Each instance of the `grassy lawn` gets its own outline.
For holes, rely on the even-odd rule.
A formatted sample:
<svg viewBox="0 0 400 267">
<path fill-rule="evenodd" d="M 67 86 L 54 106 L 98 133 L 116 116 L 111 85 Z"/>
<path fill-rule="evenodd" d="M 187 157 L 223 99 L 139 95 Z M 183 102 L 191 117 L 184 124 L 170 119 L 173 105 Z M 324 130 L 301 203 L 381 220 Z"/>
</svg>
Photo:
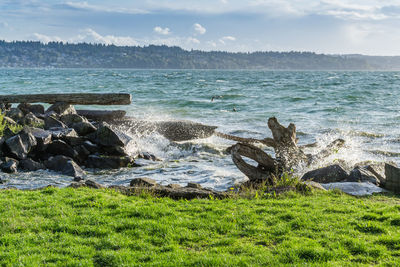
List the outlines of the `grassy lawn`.
<svg viewBox="0 0 400 267">
<path fill-rule="evenodd" d="M 378 196 L 360 198 L 350 197 L 337 192 L 315 193 L 307 196 L 291 193 L 279 197 L 266 199 L 244 199 L 176 201 L 166 198 L 156 198 L 149 196 L 126 196 L 110 190 L 48 188 L 40 191 L 28 191 L 6 190 L 0 191 L 0 266 L 39 265 L 86 266 L 136 266 L 140 265 L 159 266 L 213 266 L 302 265 L 306 264 L 329 266 L 385 264 L 389 266 L 400 265 L 400 197 Z"/>
</svg>

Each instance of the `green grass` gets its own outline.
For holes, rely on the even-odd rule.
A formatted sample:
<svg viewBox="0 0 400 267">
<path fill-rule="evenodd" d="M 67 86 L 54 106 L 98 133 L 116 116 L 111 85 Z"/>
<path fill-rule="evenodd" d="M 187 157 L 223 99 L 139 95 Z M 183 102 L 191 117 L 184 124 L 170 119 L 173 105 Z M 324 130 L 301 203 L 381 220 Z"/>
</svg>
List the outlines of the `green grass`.
<svg viewBox="0 0 400 267">
<path fill-rule="evenodd" d="M 251 199 L 238 199 L 177 201 L 166 198 L 157 198 L 144 194 L 140 196 L 126 196 L 110 190 L 48 188 L 37 191 L 0 190 L 0 266 L 43 265 L 82 266 L 245 266 L 295 265 L 344 266 L 383 264 L 388 266 L 400 265 L 400 199 L 394 196 L 377 196 L 361 198 L 350 197 L 337 192 L 315 193 L 304 195 L 291 192 L 275 197 Z"/>
</svg>

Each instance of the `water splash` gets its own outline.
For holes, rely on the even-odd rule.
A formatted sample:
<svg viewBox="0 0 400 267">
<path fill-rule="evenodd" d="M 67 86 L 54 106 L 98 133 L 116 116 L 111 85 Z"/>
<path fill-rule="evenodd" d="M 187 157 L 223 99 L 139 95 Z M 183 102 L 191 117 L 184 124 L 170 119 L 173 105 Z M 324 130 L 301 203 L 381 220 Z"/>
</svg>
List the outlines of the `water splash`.
<svg viewBox="0 0 400 267">
<path fill-rule="evenodd" d="M 301 144 L 319 141 L 319 147 L 309 151 L 316 152 L 336 138 L 346 139 L 346 146 L 319 164 L 327 164 L 332 161 L 345 160 L 351 165 L 366 160 L 386 161 L 390 159 L 400 164 L 400 135 L 398 130 L 400 106 L 400 81 L 398 72 L 323 72 L 249 71 L 185 70 L 158 70 L 50 69 L 0 69 L 0 93 L 17 92 L 21 94 L 43 93 L 104 92 L 118 92 L 131 93 L 133 97 L 133 104 L 124 108 L 130 116 L 146 121 L 190 120 L 209 125 L 217 125 L 220 132 L 258 139 L 271 136 L 266 124 L 269 117 L 276 116 L 284 126 L 292 122 L 296 124 Z M 184 143 L 172 143 L 156 132 L 143 133 L 139 130 L 129 130 L 137 142 L 128 149 L 133 155 L 139 151 L 152 153 L 164 161 L 160 162 L 142 161 L 143 167 L 138 168 L 96 172 L 87 177 L 108 184 L 128 184 L 133 177 L 148 176 L 154 178 L 163 183 L 176 182 L 184 185 L 187 181 L 196 182 L 223 190 L 244 177 L 235 167 L 230 157 L 223 150 L 234 143 L 215 137 Z M 39 172 L 37 177 L 29 173 L 12 176 L 0 174 L 3 179 L 9 179 L 11 185 L 18 186 L 19 179 L 25 187 L 60 183 L 66 185 L 73 179 L 49 172 Z M 212 95 L 223 97 L 211 102 Z M 114 105 L 111 109 L 122 109 Z M 234 106 L 238 112 L 231 112 Z"/>
</svg>

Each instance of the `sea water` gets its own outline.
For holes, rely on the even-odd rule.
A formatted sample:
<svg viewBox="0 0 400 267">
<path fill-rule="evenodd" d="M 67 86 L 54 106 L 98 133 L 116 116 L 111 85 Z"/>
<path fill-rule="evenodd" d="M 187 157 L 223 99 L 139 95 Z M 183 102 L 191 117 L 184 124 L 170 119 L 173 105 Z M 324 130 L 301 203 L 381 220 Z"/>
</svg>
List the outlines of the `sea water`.
<svg viewBox="0 0 400 267">
<path fill-rule="evenodd" d="M 296 125 L 299 144 L 318 143 L 318 147 L 307 152 L 314 153 L 336 138 L 344 138 L 347 146 L 323 161 L 320 165 L 344 159 L 349 165 L 368 160 L 400 162 L 400 72 L 302 71 L 208 70 L 136 70 L 114 69 L 0 69 L 0 94 L 67 93 L 131 93 L 133 101 L 130 106 L 91 107 L 97 109 L 125 109 L 129 116 L 148 121 L 189 120 L 219 127 L 217 131 L 243 137 L 261 138 L 272 137 L 267 125 L 268 118 L 274 116 L 285 126 L 292 122 Z M 184 185 L 190 181 L 218 190 L 223 190 L 247 178 L 235 167 L 226 149 L 235 143 L 215 136 L 208 138 L 179 143 L 171 142 L 156 132 L 144 135 L 130 128 L 127 132 L 136 141 L 130 152 L 149 152 L 163 160 L 156 162 L 138 160 L 142 167 L 116 170 L 90 170 L 87 177 L 105 185 L 127 185 L 134 177 L 150 177 L 163 184 L 176 183 Z M 48 185 L 67 186 L 73 178 L 48 171 L 39 171 L 30 173 L 0 174 L 2 180 L 7 181 L 0 187 L 34 188 Z M 273 155 L 273 150 L 263 146 L 264 151 Z"/>
</svg>

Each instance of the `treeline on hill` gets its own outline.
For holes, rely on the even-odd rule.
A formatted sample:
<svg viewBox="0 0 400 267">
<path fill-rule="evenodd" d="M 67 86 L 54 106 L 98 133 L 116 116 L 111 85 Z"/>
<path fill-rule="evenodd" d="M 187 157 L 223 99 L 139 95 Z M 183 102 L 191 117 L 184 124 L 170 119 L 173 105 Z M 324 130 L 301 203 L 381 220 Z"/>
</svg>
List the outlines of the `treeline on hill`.
<svg viewBox="0 0 400 267">
<path fill-rule="evenodd" d="M 58 42 L 51 42 L 47 44 L 33 41 L 18 41 L 12 42 L 0 41 L 0 67 L 45 67 L 68 68 L 133 68 L 186 69 L 263 69 L 296 70 L 364 70 L 380 67 L 375 64 L 372 68 L 365 56 L 351 56 L 327 55 L 308 52 L 268 52 L 234 53 L 218 51 L 205 52 L 196 50 L 188 51 L 178 47 L 174 47 L 150 45 L 145 47 L 133 46 L 121 46 L 83 43 L 73 44 Z"/>
</svg>

